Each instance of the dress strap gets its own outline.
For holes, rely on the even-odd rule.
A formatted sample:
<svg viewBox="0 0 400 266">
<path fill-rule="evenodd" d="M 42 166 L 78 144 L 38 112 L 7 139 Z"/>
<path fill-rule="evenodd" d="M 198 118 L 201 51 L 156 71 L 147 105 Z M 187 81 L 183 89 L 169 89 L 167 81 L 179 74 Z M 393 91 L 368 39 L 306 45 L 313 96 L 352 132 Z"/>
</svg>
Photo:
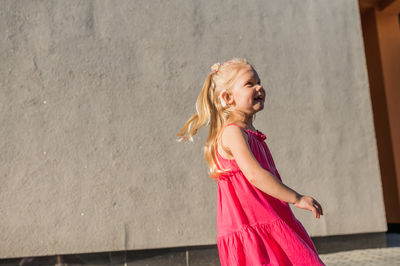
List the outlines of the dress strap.
<svg viewBox="0 0 400 266">
<path fill-rule="evenodd" d="M 239 125 L 232 123 L 224 125 L 224 127 L 231 125 L 233 125 L 241 128 L 245 130 L 247 130 L 245 128 Z"/>
<path fill-rule="evenodd" d="M 244 131 L 248 136 L 248 129 L 244 128 L 244 127 L 234 123 L 230 123 L 223 126 L 223 128 L 224 128 L 231 125 L 236 126 L 244 130 Z"/>
</svg>

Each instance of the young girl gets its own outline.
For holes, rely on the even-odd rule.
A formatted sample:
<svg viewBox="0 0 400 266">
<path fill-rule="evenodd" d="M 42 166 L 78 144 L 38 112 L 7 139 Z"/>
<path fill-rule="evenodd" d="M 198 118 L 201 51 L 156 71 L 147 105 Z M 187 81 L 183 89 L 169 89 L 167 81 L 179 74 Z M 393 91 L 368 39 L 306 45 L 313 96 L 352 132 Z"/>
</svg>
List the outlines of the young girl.
<svg viewBox="0 0 400 266">
<path fill-rule="evenodd" d="M 317 219 L 323 214 L 321 205 L 311 197 L 300 194 L 283 184 L 265 140 L 267 136 L 253 127 L 253 121 L 256 113 L 264 109 L 265 92 L 257 73 L 253 67 L 244 59 L 235 58 L 222 64 L 218 63 L 213 65 L 196 102 L 196 112 L 177 135 L 181 137 L 179 141 L 193 140 L 192 136 L 196 134 L 199 128 L 205 124 L 209 125 L 209 133 L 204 149 L 205 158 L 209 168 L 210 177 L 218 181 L 217 230 L 217 244 L 221 266 L 300 265 L 325 265 L 319 257 L 315 247 L 304 227 L 295 217 L 289 206 L 289 202 L 300 208 L 312 211 Z"/>
</svg>

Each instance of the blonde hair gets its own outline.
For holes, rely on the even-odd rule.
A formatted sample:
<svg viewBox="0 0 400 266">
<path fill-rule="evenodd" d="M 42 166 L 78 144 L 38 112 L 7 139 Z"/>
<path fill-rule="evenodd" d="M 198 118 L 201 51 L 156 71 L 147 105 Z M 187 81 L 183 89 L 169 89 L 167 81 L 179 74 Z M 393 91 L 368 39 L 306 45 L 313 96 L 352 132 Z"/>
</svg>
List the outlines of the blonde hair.
<svg viewBox="0 0 400 266">
<path fill-rule="evenodd" d="M 224 172 L 218 166 L 216 155 L 217 139 L 221 131 L 227 120 L 231 117 L 232 111 L 232 107 L 228 105 L 224 106 L 221 103 L 219 97 L 221 91 L 226 90 L 227 94 L 230 94 L 233 83 L 239 72 L 239 71 L 245 67 L 252 67 L 245 58 L 234 58 L 220 65 L 217 71 L 211 71 L 208 75 L 203 85 L 203 87 L 196 101 L 196 112 L 186 123 L 178 134 L 175 134 L 181 138 L 177 141 L 193 141 L 192 135 L 193 137 L 203 125 L 209 126 L 209 133 L 204 148 L 204 157 L 209 169 L 209 174 L 211 178 L 218 178 L 219 175 Z"/>
</svg>

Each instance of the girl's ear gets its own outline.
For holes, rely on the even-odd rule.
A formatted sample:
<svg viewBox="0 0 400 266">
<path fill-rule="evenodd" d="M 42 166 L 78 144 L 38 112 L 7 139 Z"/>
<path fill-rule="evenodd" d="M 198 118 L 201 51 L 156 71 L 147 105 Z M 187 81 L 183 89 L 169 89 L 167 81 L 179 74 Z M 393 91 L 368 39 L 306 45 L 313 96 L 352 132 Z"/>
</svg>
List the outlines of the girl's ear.
<svg viewBox="0 0 400 266">
<path fill-rule="evenodd" d="M 234 102 L 233 96 L 225 90 L 223 90 L 220 95 L 220 96 L 227 104 L 228 105 L 232 105 Z"/>
</svg>

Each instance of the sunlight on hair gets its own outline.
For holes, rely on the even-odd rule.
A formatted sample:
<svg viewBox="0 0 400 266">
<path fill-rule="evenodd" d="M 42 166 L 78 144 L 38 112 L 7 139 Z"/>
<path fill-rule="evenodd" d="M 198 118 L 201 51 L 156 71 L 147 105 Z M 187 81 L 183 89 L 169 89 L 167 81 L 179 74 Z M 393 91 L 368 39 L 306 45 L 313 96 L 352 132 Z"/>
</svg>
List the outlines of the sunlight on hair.
<svg viewBox="0 0 400 266">
<path fill-rule="evenodd" d="M 234 81 L 241 69 L 245 67 L 252 67 L 245 58 L 233 58 L 219 65 L 218 69 L 214 68 L 207 76 L 205 80 L 202 88 L 197 98 L 195 105 L 196 113 L 190 117 L 179 133 L 175 134 L 180 137 L 177 142 L 189 141 L 193 142 L 193 137 L 202 126 L 209 126 L 208 136 L 203 150 L 204 152 L 204 157 L 208 166 L 210 177 L 215 178 L 227 170 L 221 170 L 218 166 L 216 155 L 217 138 L 222 128 L 228 119 L 231 117 L 233 109 L 228 104 L 223 105 L 219 97 L 222 90 L 226 90 L 229 94 Z"/>
</svg>

